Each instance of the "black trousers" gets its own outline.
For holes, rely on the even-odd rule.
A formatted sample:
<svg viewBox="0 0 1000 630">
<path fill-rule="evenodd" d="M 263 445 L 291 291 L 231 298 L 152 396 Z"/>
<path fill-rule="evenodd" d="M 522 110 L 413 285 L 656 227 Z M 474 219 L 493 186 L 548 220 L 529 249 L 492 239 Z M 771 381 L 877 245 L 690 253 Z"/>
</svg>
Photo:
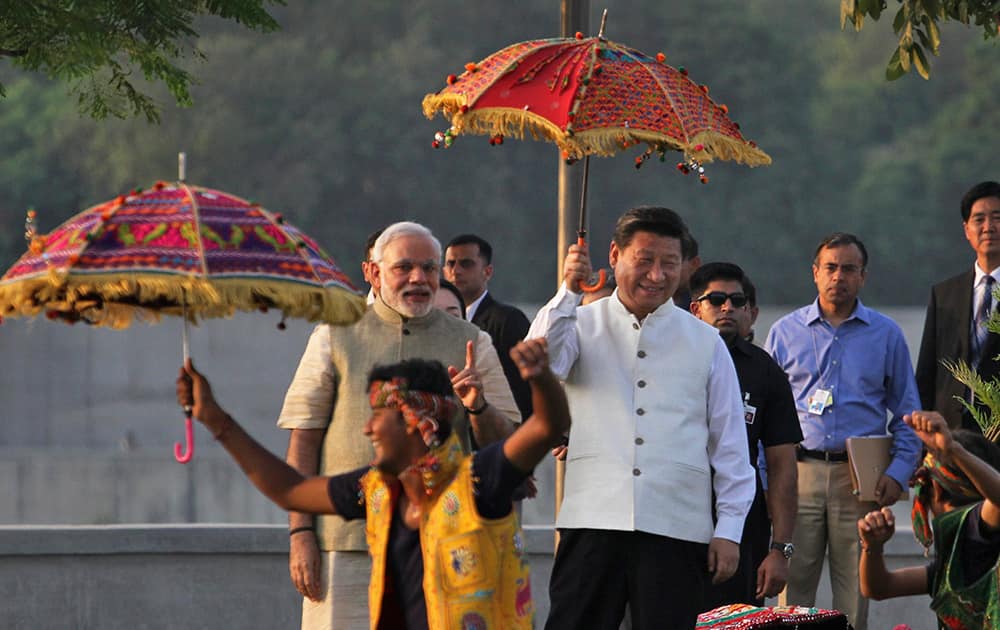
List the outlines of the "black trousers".
<svg viewBox="0 0 1000 630">
<path fill-rule="evenodd" d="M 707 582 L 707 545 L 642 532 L 580 529 L 562 529 L 549 586 L 550 612 L 545 625 L 546 630 L 617 629 L 623 619 L 626 603 L 630 606 L 633 630 L 694 629 L 699 611 L 703 611 L 703 599 Z"/>
</svg>

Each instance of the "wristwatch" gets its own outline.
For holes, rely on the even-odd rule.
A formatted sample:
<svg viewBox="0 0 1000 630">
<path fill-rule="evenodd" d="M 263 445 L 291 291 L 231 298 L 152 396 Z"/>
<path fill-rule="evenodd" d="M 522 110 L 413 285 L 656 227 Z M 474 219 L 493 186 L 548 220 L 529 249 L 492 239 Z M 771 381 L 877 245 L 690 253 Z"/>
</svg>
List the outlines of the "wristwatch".
<svg viewBox="0 0 1000 630">
<path fill-rule="evenodd" d="M 790 542 L 772 542 L 770 545 L 770 550 L 779 550 L 786 560 L 790 559 L 794 553 L 795 549 L 794 545 Z"/>
</svg>

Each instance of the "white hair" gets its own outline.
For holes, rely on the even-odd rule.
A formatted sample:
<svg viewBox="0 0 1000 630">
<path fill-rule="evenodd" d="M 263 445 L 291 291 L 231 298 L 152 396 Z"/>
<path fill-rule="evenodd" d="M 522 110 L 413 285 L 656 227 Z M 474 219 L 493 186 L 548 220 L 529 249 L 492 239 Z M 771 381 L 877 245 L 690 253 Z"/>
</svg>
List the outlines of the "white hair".
<svg viewBox="0 0 1000 630">
<path fill-rule="evenodd" d="M 405 221 L 395 223 L 385 228 L 373 245 L 371 258 L 373 262 L 381 264 L 385 249 L 391 241 L 404 236 L 417 236 L 424 237 L 430 240 L 436 252 L 436 257 L 440 261 L 442 254 L 442 248 L 440 242 L 427 227 L 415 222 Z"/>
</svg>

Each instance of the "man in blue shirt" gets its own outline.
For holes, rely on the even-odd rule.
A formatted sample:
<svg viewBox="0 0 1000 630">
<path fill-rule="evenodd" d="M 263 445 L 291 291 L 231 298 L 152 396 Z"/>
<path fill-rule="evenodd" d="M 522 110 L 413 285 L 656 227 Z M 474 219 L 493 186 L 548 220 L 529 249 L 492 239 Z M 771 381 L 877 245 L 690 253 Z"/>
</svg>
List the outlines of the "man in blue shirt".
<svg viewBox="0 0 1000 630">
<path fill-rule="evenodd" d="M 804 438 L 798 450 L 799 505 L 793 539 L 796 551 L 790 562 L 787 586 L 780 599 L 780 604 L 813 606 L 824 558 L 829 549 L 833 607 L 846 614 L 856 630 L 866 630 L 868 603 L 859 592 L 857 520 L 870 510 L 896 503 L 917 465 L 921 441 L 903 421 L 903 416 L 921 408 L 908 351 L 900 326 L 885 316 L 864 306 L 857 296 L 865 281 L 868 258 L 864 244 L 854 235 L 836 232 L 822 240 L 816 250 L 812 271 L 819 295 L 814 303 L 796 310 L 774 324 L 764 346 L 789 377 Z M 893 436 L 892 461 L 876 486 L 877 503 L 859 501 L 853 494 L 846 452 L 847 437 L 886 435 L 889 412 L 888 431 Z"/>
</svg>

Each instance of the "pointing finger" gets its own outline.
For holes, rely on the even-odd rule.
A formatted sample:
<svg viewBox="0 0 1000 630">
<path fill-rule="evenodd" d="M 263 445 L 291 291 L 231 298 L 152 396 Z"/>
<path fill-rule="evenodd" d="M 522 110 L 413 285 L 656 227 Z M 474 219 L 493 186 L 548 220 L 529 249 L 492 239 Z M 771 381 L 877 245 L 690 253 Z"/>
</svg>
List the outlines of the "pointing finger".
<svg viewBox="0 0 1000 630">
<path fill-rule="evenodd" d="M 475 365 L 475 347 L 472 341 L 468 341 L 466 347 L 466 369 L 473 368 Z"/>
</svg>

